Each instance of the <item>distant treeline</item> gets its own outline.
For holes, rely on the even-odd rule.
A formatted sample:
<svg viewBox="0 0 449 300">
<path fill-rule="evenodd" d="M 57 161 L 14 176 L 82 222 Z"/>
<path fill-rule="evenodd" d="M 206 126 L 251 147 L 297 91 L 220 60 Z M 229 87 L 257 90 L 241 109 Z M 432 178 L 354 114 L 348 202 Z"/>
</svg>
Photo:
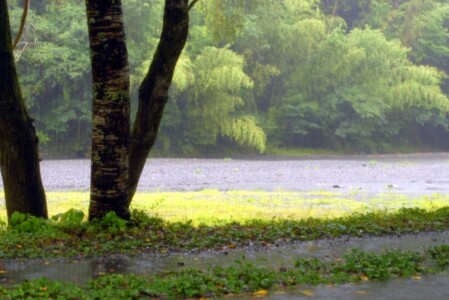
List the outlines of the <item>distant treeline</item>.
<svg viewBox="0 0 449 300">
<path fill-rule="evenodd" d="M 370 153 L 410 148 L 449 149 L 449 4 L 447 0 L 272 0 L 244 7 L 235 5 L 235 0 L 201 0 L 192 13 L 189 40 L 176 71 L 170 99 L 161 126 L 156 151 L 163 154 L 193 154 L 236 152 L 264 152 L 268 148 L 308 148 Z M 41 144 L 45 152 L 53 156 L 87 156 L 89 151 L 92 89 L 84 2 L 76 0 L 42 0 L 32 2 L 24 33 L 15 53 L 23 92 L 31 115 L 35 118 Z M 163 0 L 122 0 L 125 10 L 133 95 L 148 67 L 161 31 Z M 12 26 L 17 30 L 22 11 L 22 1 L 10 0 Z"/>
</svg>

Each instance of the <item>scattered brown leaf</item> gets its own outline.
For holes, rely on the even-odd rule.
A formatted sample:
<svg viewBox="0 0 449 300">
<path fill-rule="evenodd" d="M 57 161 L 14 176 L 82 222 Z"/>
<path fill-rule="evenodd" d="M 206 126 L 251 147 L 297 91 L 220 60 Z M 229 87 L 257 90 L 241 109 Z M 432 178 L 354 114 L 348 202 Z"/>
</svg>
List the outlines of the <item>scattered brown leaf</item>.
<svg viewBox="0 0 449 300">
<path fill-rule="evenodd" d="M 263 297 L 267 295 L 268 293 L 268 291 L 266 290 L 260 290 L 253 293 L 254 298 L 255 297 Z"/>
</svg>

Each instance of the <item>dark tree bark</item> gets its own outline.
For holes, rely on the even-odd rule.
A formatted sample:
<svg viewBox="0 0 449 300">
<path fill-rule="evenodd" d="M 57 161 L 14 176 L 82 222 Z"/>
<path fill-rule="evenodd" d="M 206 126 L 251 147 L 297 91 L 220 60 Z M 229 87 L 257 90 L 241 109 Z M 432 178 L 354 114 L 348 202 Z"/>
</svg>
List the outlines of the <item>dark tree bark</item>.
<svg viewBox="0 0 449 300">
<path fill-rule="evenodd" d="M 189 26 L 189 11 L 198 0 L 191 1 L 190 7 L 188 0 L 165 0 L 163 27 L 159 43 L 148 72 L 140 86 L 139 93 L 139 104 L 135 122 L 132 130 L 130 154 L 129 195 L 129 204 L 135 193 L 139 179 L 150 151 L 156 139 L 164 108 L 168 98 L 168 91 L 171 84 L 177 61 L 183 50 L 188 36 Z"/>
<path fill-rule="evenodd" d="M 0 165 L 4 186 L 6 206 L 8 218 L 16 211 L 34 216 L 48 218 L 45 194 L 40 175 L 38 148 L 38 140 L 33 123 L 26 110 L 20 88 L 15 66 L 13 53 L 9 19 L 6 0 L 0 0 Z"/>
<path fill-rule="evenodd" d="M 86 0 L 93 79 L 94 98 L 93 103 L 93 130 L 92 147 L 91 196 L 89 214 L 89 219 L 100 218 L 110 211 L 114 211 L 120 218 L 129 219 L 129 207 L 149 153 L 155 141 L 177 62 L 187 40 L 189 25 L 189 11 L 198 0 L 174 0 L 165 0 L 164 16 L 161 38 L 149 69 L 139 89 L 139 102 L 136 120 L 130 134 L 129 113 L 129 73 L 121 6 L 121 1 L 108 0 L 104 1 Z"/>
<path fill-rule="evenodd" d="M 130 130 L 129 91 L 129 69 L 121 2 L 120 0 L 86 0 L 87 17 L 93 78 L 93 129 L 91 159 L 92 163 L 91 170 L 91 194 L 89 212 L 89 219 L 101 218 L 111 210 L 124 219 L 129 219 L 128 182 Z"/>
</svg>

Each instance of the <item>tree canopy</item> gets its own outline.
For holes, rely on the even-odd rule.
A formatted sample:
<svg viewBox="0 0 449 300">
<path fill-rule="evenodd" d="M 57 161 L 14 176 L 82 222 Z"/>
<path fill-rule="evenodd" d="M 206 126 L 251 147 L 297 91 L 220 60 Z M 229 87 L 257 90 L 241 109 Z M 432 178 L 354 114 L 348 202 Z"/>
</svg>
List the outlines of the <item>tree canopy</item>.
<svg viewBox="0 0 449 300">
<path fill-rule="evenodd" d="M 439 0 L 407 0 L 401 1 L 379 0 L 279 0 L 261 3 L 255 1 L 228 0 L 224 1 L 200 1 L 191 14 L 189 38 L 176 70 L 168 104 L 161 125 L 156 150 L 162 153 L 193 154 L 238 150 L 258 153 L 274 147 L 304 147 L 337 149 L 366 152 L 388 151 L 397 146 L 448 147 L 448 109 L 449 3 Z M 47 154 L 60 156 L 84 156 L 89 154 L 91 94 L 88 46 L 84 6 L 76 0 L 60 1 L 31 1 L 28 23 L 15 53 L 25 98 L 32 115 L 36 117 L 37 130 Z M 162 24 L 163 0 L 123 0 L 131 76 L 131 91 L 135 96 L 158 43 Z M 9 1 L 13 29 L 17 29 L 21 14 L 20 1 Z M 132 103 L 132 111 L 136 112 L 136 103 Z"/>
</svg>

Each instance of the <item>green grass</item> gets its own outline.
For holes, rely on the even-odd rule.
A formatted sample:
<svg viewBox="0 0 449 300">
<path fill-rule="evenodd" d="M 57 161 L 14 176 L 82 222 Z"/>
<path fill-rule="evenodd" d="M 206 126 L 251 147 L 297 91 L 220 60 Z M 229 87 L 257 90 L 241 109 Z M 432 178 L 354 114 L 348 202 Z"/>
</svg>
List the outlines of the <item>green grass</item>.
<svg viewBox="0 0 449 300">
<path fill-rule="evenodd" d="M 85 257 L 118 253 L 134 255 L 144 252 L 159 253 L 174 251 L 221 249 L 229 246 L 266 245 L 324 238 L 332 238 L 348 235 L 356 236 L 367 235 L 396 234 L 437 230 L 449 230 L 449 197 L 445 195 L 434 195 L 412 198 L 397 194 L 387 193 L 370 198 L 356 192 L 347 196 L 337 192 L 318 191 L 303 193 L 296 192 L 228 191 L 205 190 L 197 192 L 140 193 L 136 195 L 132 209 L 133 222 L 128 225 L 114 216 L 93 224 L 86 222 L 86 212 L 88 205 L 88 194 L 79 192 L 48 192 L 49 221 L 17 215 L 11 220 L 12 226 L 6 227 L 5 216 L 0 223 L 0 258 Z"/>
<path fill-rule="evenodd" d="M 244 222 L 249 220 L 294 219 L 320 218 L 325 219 L 348 216 L 355 213 L 384 212 L 394 212 L 402 208 L 421 208 L 429 211 L 449 205 L 449 195 L 434 194 L 414 198 L 395 193 L 383 193 L 374 197 L 355 191 L 346 195 L 342 193 L 324 191 L 302 192 L 278 191 L 274 192 L 256 191 L 232 191 L 204 190 L 193 192 L 171 192 L 137 193 L 133 201 L 132 207 L 141 210 L 170 222 L 184 222 L 191 221 L 194 225 L 205 224 L 210 226 L 235 222 Z M 87 212 L 89 195 L 87 192 L 48 192 L 47 197 L 49 215 L 51 216 L 65 212 L 72 208 Z M 3 201 L 0 207 L 0 219 L 5 220 L 6 213 Z M 4 196 L 0 192 L 0 201 Z"/>
<path fill-rule="evenodd" d="M 163 219 L 149 215 L 143 211 L 136 210 L 132 211 L 132 221 L 128 224 L 111 213 L 103 220 L 91 223 L 83 221 L 84 215 L 82 211 L 71 210 L 48 221 L 18 214 L 12 216 L 10 227 L 0 226 L 0 258 L 43 258 L 66 257 L 88 257 L 117 254 L 164 253 L 172 251 L 204 251 L 210 249 L 238 248 L 250 245 L 263 246 L 327 238 L 335 238 L 347 235 L 353 236 L 397 234 L 445 230 L 449 230 L 449 206 L 443 208 L 428 210 L 413 208 L 404 208 L 392 213 L 381 212 L 359 213 L 337 218 L 278 219 L 262 220 L 257 219 L 238 222 L 228 222 L 214 225 L 194 224 L 190 221 L 182 222 L 169 222 Z"/>
<path fill-rule="evenodd" d="M 268 147 L 264 154 L 267 155 L 282 156 L 299 157 L 303 156 L 320 155 L 334 155 L 339 154 L 339 155 L 343 154 L 342 151 L 332 150 L 328 149 L 324 149 L 302 148 L 282 148 Z"/>
</svg>

